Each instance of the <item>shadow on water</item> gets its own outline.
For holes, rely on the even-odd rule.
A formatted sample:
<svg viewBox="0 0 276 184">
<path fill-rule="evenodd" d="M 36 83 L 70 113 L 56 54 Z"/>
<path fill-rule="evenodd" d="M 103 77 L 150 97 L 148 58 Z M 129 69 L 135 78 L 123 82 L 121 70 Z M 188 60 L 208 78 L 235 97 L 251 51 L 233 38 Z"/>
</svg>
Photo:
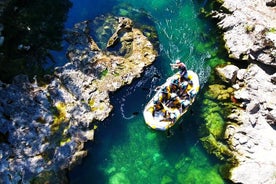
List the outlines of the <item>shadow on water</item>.
<svg viewBox="0 0 276 184">
<path fill-rule="evenodd" d="M 42 67 L 47 61 L 56 62 L 50 52 L 51 50 L 60 51 L 62 50 L 62 44 L 64 25 L 67 18 L 67 14 L 72 4 L 69 0 L 49 0 L 45 1 L 41 0 L 33 1 L 26 0 L 22 1 L 16 0 L 10 0 L 6 6 L 0 20 L 4 27 L 3 34 L 5 38 L 3 45 L 0 48 L 1 55 L 0 56 L 0 79 L 8 82 L 14 76 L 20 73 L 35 75 L 45 72 Z"/>
</svg>

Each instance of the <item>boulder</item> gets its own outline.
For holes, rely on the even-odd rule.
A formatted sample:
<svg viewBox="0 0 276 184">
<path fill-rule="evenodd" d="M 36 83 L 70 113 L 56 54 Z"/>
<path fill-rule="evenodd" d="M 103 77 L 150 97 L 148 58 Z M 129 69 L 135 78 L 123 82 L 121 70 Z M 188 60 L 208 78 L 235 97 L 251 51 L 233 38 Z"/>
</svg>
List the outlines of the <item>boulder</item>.
<svg viewBox="0 0 276 184">
<path fill-rule="evenodd" d="M 237 75 L 237 71 L 240 69 L 236 66 L 234 65 L 227 65 L 223 67 L 216 67 L 216 71 L 217 73 L 223 81 L 227 83 L 231 83 L 231 84 L 235 82 Z"/>
</svg>

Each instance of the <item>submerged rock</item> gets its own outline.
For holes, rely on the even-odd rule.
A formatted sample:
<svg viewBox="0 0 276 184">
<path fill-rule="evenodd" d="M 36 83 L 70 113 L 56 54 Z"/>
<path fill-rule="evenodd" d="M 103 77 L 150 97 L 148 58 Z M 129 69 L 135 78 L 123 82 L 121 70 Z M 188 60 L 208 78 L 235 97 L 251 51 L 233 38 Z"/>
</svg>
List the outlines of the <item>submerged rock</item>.
<svg viewBox="0 0 276 184">
<path fill-rule="evenodd" d="M 54 173 L 59 172 L 64 174 L 63 170 L 69 168 L 80 162 L 83 157 L 87 154 L 83 148 L 86 141 L 93 140 L 94 134 L 94 126 L 97 121 L 101 121 L 107 118 L 112 108 L 109 97 L 109 92 L 114 91 L 127 84 L 131 83 L 133 79 L 139 77 L 143 71 L 143 69 L 154 61 L 157 54 L 152 45 L 139 29 L 135 28 L 132 24 L 127 25 L 124 23 L 133 21 L 124 17 L 119 18 L 108 16 L 106 20 L 112 20 L 114 27 L 119 34 L 118 43 L 113 42 L 113 46 L 124 45 L 126 49 L 124 55 L 120 56 L 118 50 L 109 51 L 97 45 L 90 35 L 89 22 L 86 21 L 76 24 L 73 29 L 68 31 L 66 38 L 69 43 L 67 54 L 69 62 L 63 66 L 56 68 L 54 76 L 50 77 L 49 83 L 42 86 L 38 85 L 35 78 L 33 83 L 30 82 L 27 76 L 22 75 L 15 78 L 13 84 L 7 84 L 0 82 L 0 138 L 0 151 L 0 183 L 12 183 L 36 181 L 56 183 L 61 183 L 67 181 Z"/>
<path fill-rule="evenodd" d="M 233 89 L 229 87 L 223 85 L 215 84 L 214 85 L 210 85 L 208 90 L 205 94 L 205 98 L 207 98 L 203 101 L 202 112 L 202 117 L 206 123 L 201 126 L 200 132 L 202 137 L 200 139 L 205 149 L 210 153 L 215 155 L 221 160 L 227 160 L 232 159 L 232 155 L 230 150 L 228 146 L 224 144 L 225 140 L 224 139 L 224 134 L 226 123 L 226 117 L 229 110 L 232 107 L 230 99 L 233 94 Z"/>
</svg>

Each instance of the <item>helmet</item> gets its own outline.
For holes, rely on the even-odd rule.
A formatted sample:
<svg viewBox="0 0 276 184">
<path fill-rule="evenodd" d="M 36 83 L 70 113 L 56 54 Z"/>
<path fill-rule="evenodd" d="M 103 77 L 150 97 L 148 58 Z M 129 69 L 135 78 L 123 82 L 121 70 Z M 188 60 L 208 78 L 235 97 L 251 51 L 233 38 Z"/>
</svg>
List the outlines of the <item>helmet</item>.
<svg viewBox="0 0 276 184">
<path fill-rule="evenodd" d="M 175 62 L 177 64 L 181 62 L 178 58 Z"/>
<path fill-rule="evenodd" d="M 171 113 L 170 116 L 171 119 L 175 119 L 176 118 L 176 114 L 175 113 Z"/>
<path fill-rule="evenodd" d="M 184 81 L 181 85 L 181 86 L 184 90 L 188 85 L 188 82 L 186 81 Z"/>
<path fill-rule="evenodd" d="M 171 99 L 173 99 L 177 97 L 177 94 L 173 93 L 171 95 Z"/>
<path fill-rule="evenodd" d="M 161 89 L 161 92 L 167 92 L 167 88 L 163 86 Z"/>
<path fill-rule="evenodd" d="M 190 103 L 190 101 L 188 100 L 185 100 L 181 101 L 181 104 L 185 107 L 187 107 Z"/>
<path fill-rule="evenodd" d="M 173 79 L 172 82 L 174 84 L 178 84 L 179 82 L 179 80 L 177 79 Z"/>
</svg>

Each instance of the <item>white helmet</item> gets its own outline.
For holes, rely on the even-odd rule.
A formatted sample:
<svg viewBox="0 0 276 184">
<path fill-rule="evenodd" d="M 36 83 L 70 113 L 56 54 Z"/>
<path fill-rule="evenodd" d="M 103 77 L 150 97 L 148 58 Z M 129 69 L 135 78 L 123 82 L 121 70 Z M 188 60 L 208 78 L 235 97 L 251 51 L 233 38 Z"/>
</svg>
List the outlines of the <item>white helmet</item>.
<svg viewBox="0 0 276 184">
<path fill-rule="evenodd" d="M 175 62 L 176 64 L 177 62 L 177 64 L 181 62 L 178 58 Z"/>
</svg>

